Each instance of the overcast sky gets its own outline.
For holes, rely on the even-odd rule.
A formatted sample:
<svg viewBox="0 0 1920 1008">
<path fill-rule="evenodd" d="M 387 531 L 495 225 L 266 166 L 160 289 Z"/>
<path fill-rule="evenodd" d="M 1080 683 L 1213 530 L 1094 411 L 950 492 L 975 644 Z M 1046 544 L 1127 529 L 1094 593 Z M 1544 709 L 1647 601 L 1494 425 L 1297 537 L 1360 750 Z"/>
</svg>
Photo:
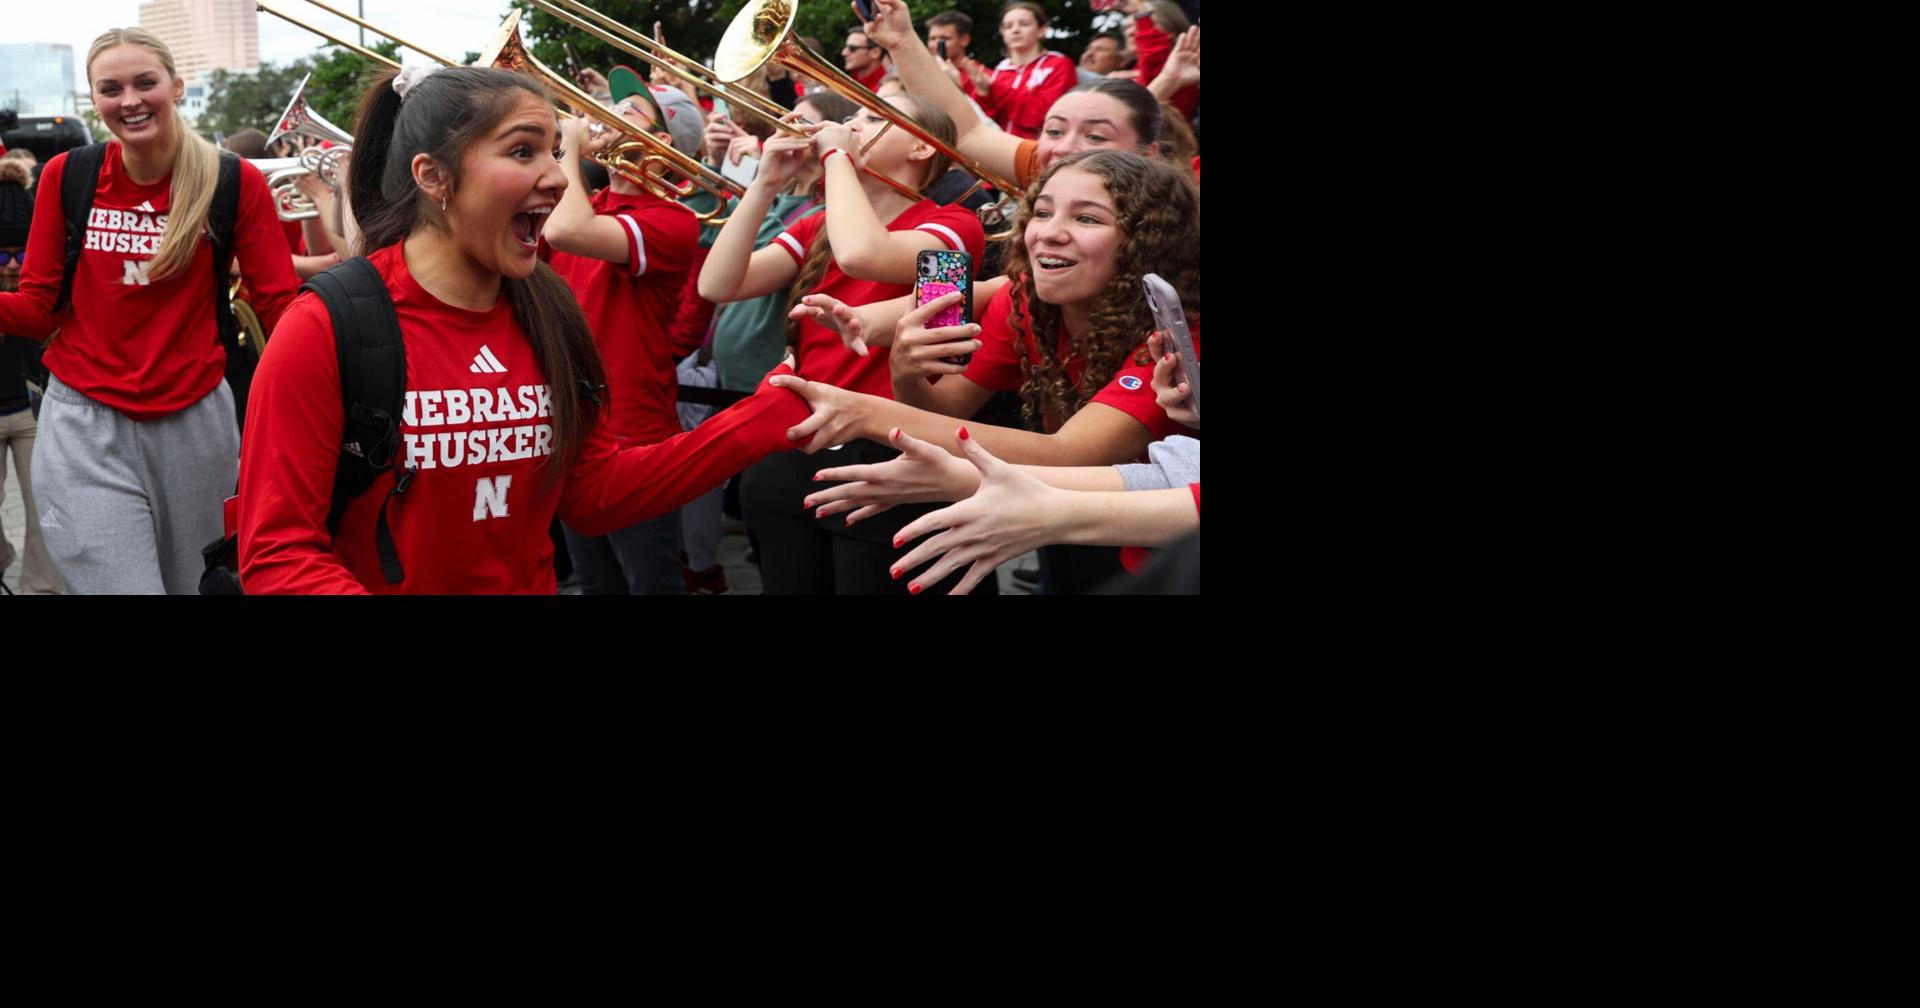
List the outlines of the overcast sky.
<svg viewBox="0 0 1920 1008">
<path fill-rule="evenodd" d="M 362 4 L 365 19 L 455 60 L 470 50 L 481 50 L 491 41 L 508 9 L 506 0 L 325 0 L 328 5 L 357 15 Z M 93 39 L 109 28 L 138 25 L 140 0 L 6 0 L 5 41 L 63 43 L 73 46 L 76 88 L 85 88 L 85 55 Z M 312 54 L 325 40 L 265 12 L 258 13 L 261 60 L 281 65 Z M 357 43 L 359 28 L 302 0 L 267 0 L 271 5 L 340 37 Z M 404 62 L 427 63 L 425 58 L 403 50 Z M 378 37 L 369 31 L 369 44 Z"/>
</svg>

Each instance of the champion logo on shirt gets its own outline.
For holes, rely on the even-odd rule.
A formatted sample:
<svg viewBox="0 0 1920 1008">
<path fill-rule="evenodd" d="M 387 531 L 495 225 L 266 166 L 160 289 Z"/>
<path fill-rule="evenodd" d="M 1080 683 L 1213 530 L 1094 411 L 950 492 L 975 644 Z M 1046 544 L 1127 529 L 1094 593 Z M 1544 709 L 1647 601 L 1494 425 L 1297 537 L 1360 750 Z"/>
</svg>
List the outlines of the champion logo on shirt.
<svg viewBox="0 0 1920 1008">
<path fill-rule="evenodd" d="M 484 345 L 476 356 L 470 370 L 477 373 L 505 373 L 508 369 L 497 360 L 488 347 Z"/>
<path fill-rule="evenodd" d="M 1129 375 L 1118 378 L 1118 383 L 1121 387 L 1130 391 L 1139 390 L 1142 386 L 1142 381 L 1138 376 Z"/>
</svg>

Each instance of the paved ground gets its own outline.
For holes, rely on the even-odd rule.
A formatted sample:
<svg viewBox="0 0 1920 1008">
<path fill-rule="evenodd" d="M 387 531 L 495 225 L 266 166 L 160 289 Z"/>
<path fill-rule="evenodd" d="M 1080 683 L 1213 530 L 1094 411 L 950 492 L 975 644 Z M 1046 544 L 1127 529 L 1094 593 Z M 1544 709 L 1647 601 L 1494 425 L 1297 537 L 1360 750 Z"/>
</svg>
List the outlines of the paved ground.
<svg viewBox="0 0 1920 1008">
<path fill-rule="evenodd" d="M 761 583 L 757 567 L 747 562 L 748 543 L 744 524 L 729 517 L 724 519 L 720 556 L 733 594 L 761 594 Z M 0 507 L 0 522 L 17 553 L 24 553 L 25 518 L 23 501 L 15 474 L 9 462 L 6 476 L 4 505 Z M 1012 570 L 1018 567 L 1036 565 L 1035 557 L 1028 555 L 1002 566 L 998 572 L 1002 594 L 1031 594 L 1024 585 L 1012 578 Z M 17 558 L 4 572 L 3 579 L 9 590 L 20 591 L 21 561 Z M 564 595 L 578 592 L 563 590 Z"/>
<path fill-rule="evenodd" d="M 731 594 L 762 594 L 762 585 L 758 568 L 747 560 L 749 544 L 744 523 L 729 516 L 723 518 L 722 535 L 718 557 L 726 573 Z M 1012 577 L 1012 570 L 1025 566 L 1037 566 L 1037 557 L 1030 553 L 1001 566 L 997 573 L 1002 594 L 1030 595 L 1028 587 Z M 578 594 L 578 590 L 570 584 L 562 588 L 561 594 Z"/>
<path fill-rule="evenodd" d="M 7 541 L 12 544 L 16 557 L 4 571 L 3 580 L 9 590 L 16 592 L 20 591 L 21 559 L 25 551 L 25 523 L 24 504 L 10 456 L 6 461 L 6 476 L 4 488 L 4 503 L 0 505 L 0 527 L 4 528 Z"/>
</svg>

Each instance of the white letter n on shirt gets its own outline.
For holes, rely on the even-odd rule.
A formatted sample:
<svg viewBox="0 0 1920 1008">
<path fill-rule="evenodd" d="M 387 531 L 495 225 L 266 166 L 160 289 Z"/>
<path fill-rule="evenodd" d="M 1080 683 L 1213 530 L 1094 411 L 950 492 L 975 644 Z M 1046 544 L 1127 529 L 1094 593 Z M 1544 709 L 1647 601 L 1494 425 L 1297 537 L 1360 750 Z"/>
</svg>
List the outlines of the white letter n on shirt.
<svg viewBox="0 0 1920 1008">
<path fill-rule="evenodd" d="M 512 475 L 495 477 L 481 477 L 476 484 L 476 494 L 473 511 L 473 521 L 477 522 L 489 517 L 508 517 L 507 493 L 511 483 Z"/>
</svg>

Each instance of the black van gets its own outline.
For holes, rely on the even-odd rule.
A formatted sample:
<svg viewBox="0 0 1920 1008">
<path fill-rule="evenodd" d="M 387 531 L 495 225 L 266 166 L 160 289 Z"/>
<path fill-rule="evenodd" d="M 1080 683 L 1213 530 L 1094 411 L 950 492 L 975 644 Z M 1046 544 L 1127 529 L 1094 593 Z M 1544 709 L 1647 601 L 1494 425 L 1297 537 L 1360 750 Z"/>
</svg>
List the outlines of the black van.
<svg viewBox="0 0 1920 1008">
<path fill-rule="evenodd" d="M 74 115 L 20 115 L 9 109 L 0 109 L 0 144 L 8 150 L 24 148 L 33 151 L 42 166 L 58 153 L 94 142 L 91 131 L 84 119 Z"/>
</svg>

